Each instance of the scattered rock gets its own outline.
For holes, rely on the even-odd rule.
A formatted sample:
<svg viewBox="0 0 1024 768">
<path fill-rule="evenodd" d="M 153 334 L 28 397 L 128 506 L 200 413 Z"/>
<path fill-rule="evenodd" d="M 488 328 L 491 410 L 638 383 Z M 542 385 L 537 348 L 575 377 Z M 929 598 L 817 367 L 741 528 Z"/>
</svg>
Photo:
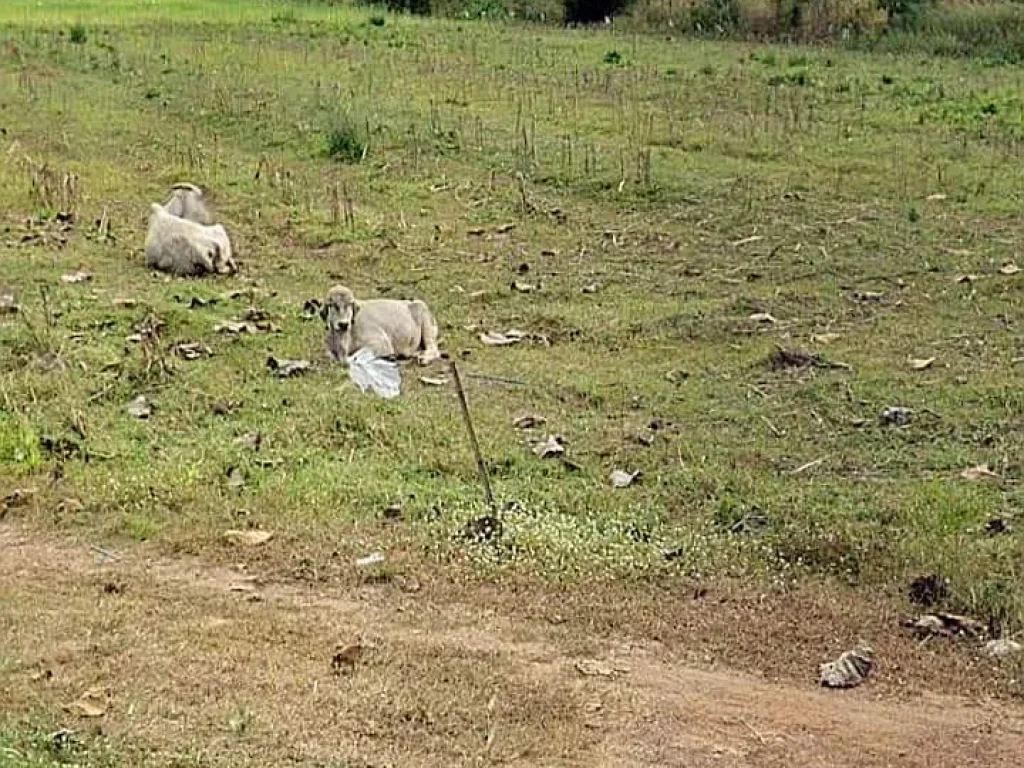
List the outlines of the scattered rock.
<svg viewBox="0 0 1024 768">
<path fill-rule="evenodd" d="M 235 335 L 246 333 L 251 334 L 257 333 L 259 329 L 254 323 L 235 321 L 225 321 L 214 326 L 213 331 L 216 333 L 225 333 Z"/>
<path fill-rule="evenodd" d="M 471 541 L 479 543 L 494 540 L 500 538 L 503 532 L 503 525 L 500 519 L 491 514 L 487 514 L 469 521 L 464 526 L 462 532 L 462 538 Z"/>
<path fill-rule="evenodd" d="M 1018 274 L 1022 269 L 1013 262 L 1008 262 L 1000 267 L 999 272 L 1004 275 L 1013 275 Z"/>
<path fill-rule="evenodd" d="M 311 298 L 304 302 L 302 309 L 301 317 L 305 320 L 312 320 L 318 317 L 322 307 L 320 300 L 316 298 Z"/>
<path fill-rule="evenodd" d="M 117 297 L 112 300 L 113 306 L 120 308 L 133 308 L 138 305 L 138 301 L 133 298 L 121 297 Z"/>
<path fill-rule="evenodd" d="M 489 346 L 508 346 L 520 343 L 524 341 L 529 341 L 540 344 L 544 346 L 550 346 L 551 342 L 549 338 L 543 334 L 533 333 L 529 333 L 515 329 L 510 329 L 504 333 L 494 332 L 480 333 L 478 337 L 482 344 Z"/>
<path fill-rule="evenodd" d="M 986 532 L 992 535 L 1004 534 L 1012 532 L 1013 528 L 1011 524 L 1003 518 L 999 517 L 994 517 L 987 521 L 984 528 Z"/>
<path fill-rule="evenodd" d="M 440 387 L 445 386 L 449 383 L 449 379 L 445 376 L 432 377 L 420 376 L 419 379 L 421 383 L 427 386 L 433 386 Z"/>
<path fill-rule="evenodd" d="M 78 270 L 76 271 L 62 276 L 62 281 L 67 284 L 77 284 L 87 282 L 92 279 L 92 274 L 84 270 Z"/>
<path fill-rule="evenodd" d="M 851 298 L 856 301 L 865 302 L 880 302 L 884 297 L 884 293 L 873 291 L 853 291 L 851 294 Z"/>
<path fill-rule="evenodd" d="M 993 472 L 987 464 L 983 464 L 963 470 L 960 474 L 960 478 L 971 481 L 977 481 L 1000 477 L 997 473 Z"/>
<path fill-rule="evenodd" d="M 223 535 L 226 540 L 236 545 L 249 546 L 258 546 L 267 543 L 273 536 L 273 532 L 252 529 L 248 530 L 226 530 Z"/>
<path fill-rule="evenodd" d="M 354 669 L 355 665 L 363 655 L 366 649 L 364 645 L 357 642 L 338 648 L 332 657 L 331 664 L 332 673 L 339 674 L 349 672 Z"/>
<path fill-rule="evenodd" d="M 138 419 L 148 419 L 151 415 L 155 407 L 145 395 L 140 395 L 131 401 L 127 408 L 127 412 L 132 416 Z"/>
<path fill-rule="evenodd" d="M 223 416 L 227 416 L 231 415 L 243 406 L 241 401 L 214 401 L 209 406 L 210 410 L 216 415 Z"/>
<path fill-rule="evenodd" d="M 511 283 L 511 290 L 521 293 L 530 293 L 539 290 L 539 286 L 522 281 L 516 280 Z"/>
<path fill-rule="evenodd" d="M 866 646 L 862 646 L 855 650 L 845 652 L 835 661 L 821 664 L 819 670 L 819 678 L 821 686 L 832 688 L 848 688 L 857 686 L 864 682 L 873 670 L 875 666 L 872 649 Z"/>
<path fill-rule="evenodd" d="M 770 521 L 769 517 L 762 511 L 755 509 L 749 512 L 730 526 L 729 532 L 733 534 L 750 534 L 757 533 L 765 529 L 769 525 Z"/>
<path fill-rule="evenodd" d="M 908 361 L 912 370 L 919 371 L 926 370 L 932 366 L 936 359 L 935 357 L 928 358 L 912 358 Z"/>
<path fill-rule="evenodd" d="M 778 347 L 768 356 L 768 363 L 773 370 L 781 370 L 789 368 L 804 368 L 821 364 L 821 358 L 817 355 L 800 350 Z"/>
<path fill-rule="evenodd" d="M 919 635 L 924 636 L 947 634 L 945 623 L 937 615 L 929 614 L 925 614 L 915 619 L 904 621 L 904 626 L 913 630 Z"/>
<path fill-rule="evenodd" d="M 166 322 L 161 318 L 150 311 L 143 319 L 134 325 L 134 330 L 144 337 L 155 337 L 166 328 Z"/>
<path fill-rule="evenodd" d="M 244 446 L 258 452 L 262 444 L 262 434 L 259 432 L 250 432 L 237 438 L 233 441 L 235 445 Z"/>
<path fill-rule="evenodd" d="M 979 621 L 967 616 L 941 612 L 930 614 L 925 614 L 913 619 L 909 619 L 903 624 L 921 636 L 944 636 L 948 637 L 961 636 L 976 639 L 983 637 L 987 634 L 987 626 Z"/>
<path fill-rule="evenodd" d="M 479 334 L 479 338 L 482 343 L 489 346 L 507 346 L 519 343 L 526 338 L 526 334 L 517 330 L 510 330 L 505 333 L 492 332 Z"/>
<path fill-rule="evenodd" d="M 227 469 L 226 474 L 228 486 L 235 490 L 241 490 L 245 485 L 245 476 L 242 470 L 233 466 Z"/>
<path fill-rule="evenodd" d="M 536 413 L 524 413 L 516 418 L 513 422 L 513 426 L 518 429 L 531 429 L 546 423 L 546 418 Z"/>
<path fill-rule="evenodd" d="M 764 312 L 751 314 L 748 319 L 755 322 L 765 324 L 774 324 L 778 322 L 770 313 Z"/>
<path fill-rule="evenodd" d="M 655 441 L 655 434 L 652 432 L 638 432 L 630 436 L 631 441 L 645 447 L 651 447 Z"/>
<path fill-rule="evenodd" d="M 1005 658 L 1021 652 L 1023 646 L 1018 642 L 1005 638 L 999 638 L 988 641 L 985 645 L 983 649 L 986 655 L 995 658 Z"/>
<path fill-rule="evenodd" d="M 258 325 L 269 320 L 269 315 L 267 311 L 263 309 L 254 306 L 250 306 L 243 312 L 242 320 L 246 322 L 250 322 Z"/>
<path fill-rule="evenodd" d="M 628 666 L 591 659 L 582 659 L 575 662 L 574 667 L 579 674 L 586 676 L 591 676 L 613 678 L 630 671 Z"/>
<path fill-rule="evenodd" d="M 976 275 L 972 274 L 962 274 L 955 278 L 954 282 L 960 284 L 977 282 L 976 281 L 980 278 Z"/>
<path fill-rule="evenodd" d="M 545 441 L 537 443 L 533 448 L 533 452 L 541 459 L 563 456 L 565 452 L 564 439 L 559 435 L 549 435 Z"/>
<path fill-rule="evenodd" d="M 0 294 L 0 315 L 5 315 L 15 314 L 20 311 L 20 306 L 17 304 L 15 296 L 13 293 L 4 292 Z"/>
<path fill-rule="evenodd" d="M 39 440 L 40 446 L 48 455 L 63 459 L 69 459 L 75 456 L 80 456 L 84 454 L 82 447 L 79 443 L 74 440 L 64 437 L 57 437 L 49 435 L 42 435 Z"/>
<path fill-rule="evenodd" d="M 269 356 L 266 362 L 267 367 L 271 370 L 276 377 L 283 378 L 288 378 L 307 372 L 311 367 L 311 363 L 307 360 L 294 360 L 278 359 L 273 356 Z"/>
<path fill-rule="evenodd" d="M 885 424 L 899 426 L 905 426 L 909 424 L 911 420 L 912 412 L 910 409 L 902 406 L 889 406 L 880 414 L 880 420 Z"/>
<path fill-rule="evenodd" d="M 817 334 L 812 334 L 809 339 L 814 343 L 825 345 L 828 345 L 842 337 L 840 333 L 828 332 L 827 333 Z"/>
<path fill-rule="evenodd" d="M 614 470 L 610 476 L 611 485 L 616 488 L 625 488 L 630 486 L 642 477 L 642 471 L 638 470 L 631 473 L 623 470 Z"/>
<path fill-rule="evenodd" d="M 582 293 L 587 294 L 594 294 L 598 292 L 600 288 L 599 284 L 595 282 L 591 282 L 583 286 Z"/>
<path fill-rule="evenodd" d="M 58 515 L 64 515 L 77 513 L 85 509 L 85 506 L 83 502 L 76 498 L 70 497 L 62 500 L 56 505 L 55 510 Z"/>
<path fill-rule="evenodd" d="M 15 489 L 5 496 L 0 504 L 5 510 L 24 506 L 37 492 L 35 488 L 27 488 L 23 489 Z"/>
<path fill-rule="evenodd" d="M 171 351 L 183 359 L 189 361 L 211 356 L 213 354 L 211 348 L 200 342 L 182 342 L 172 346 Z"/>
<path fill-rule="evenodd" d="M 909 599 L 912 604 L 929 607 L 942 603 L 949 596 L 948 583 L 941 575 L 933 573 L 917 577 L 911 582 L 909 590 Z"/>
<path fill-rule="evenodd" d="M 380 552 L 374 552 L 360 558 L 355 561 L 355 564 L 360 567 L 366 567 L 380 564 L 384 562 L 386 558 L 384 554 Z"/>
<path fill-rule="evenodd" d="M 85 691 L 80 697 L 70 704 L 66 705 L 64 709 L 69 712 L 78 716 L 88 718 L 96 718 L 104 716 L 106 712 L 108 704 L 106 693 L 102 688 L 96 687 Z"/>
</svg>

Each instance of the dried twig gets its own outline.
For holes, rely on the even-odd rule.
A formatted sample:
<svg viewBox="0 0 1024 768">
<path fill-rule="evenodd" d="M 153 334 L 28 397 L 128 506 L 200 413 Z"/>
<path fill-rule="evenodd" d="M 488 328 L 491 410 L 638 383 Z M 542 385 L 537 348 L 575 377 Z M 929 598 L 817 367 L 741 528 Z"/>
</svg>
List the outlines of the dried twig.
<svg viewBox="0 0 1024 768">
<path fill-rule="evenodd" d="M 797 475 L 802 473 L 805 471 L 820 465 L 826 461 L 827 457 L 823 457 L 816 460 L 810 461 L 800 466 L 789 472 L 790 475 Z"/>
</svg>

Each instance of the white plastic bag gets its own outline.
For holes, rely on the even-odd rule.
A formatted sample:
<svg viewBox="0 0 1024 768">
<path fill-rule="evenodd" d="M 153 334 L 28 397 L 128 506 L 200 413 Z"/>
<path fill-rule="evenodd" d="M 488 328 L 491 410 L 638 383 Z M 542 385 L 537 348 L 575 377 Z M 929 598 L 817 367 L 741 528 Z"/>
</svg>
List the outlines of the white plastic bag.
<svg viewBox="0 0 1024 768">
<path fill-rule="evenodd" d="M 352 355 L 345 358 L 352 381 L 364 392 L 371 390 L 381 397 L 387 399 L 395 398 L 400 394 L 401 382 L 401 375 L 399 367 L 395 362 L 376 357 L 370 349 L 363 347 Z"/>
</svg>

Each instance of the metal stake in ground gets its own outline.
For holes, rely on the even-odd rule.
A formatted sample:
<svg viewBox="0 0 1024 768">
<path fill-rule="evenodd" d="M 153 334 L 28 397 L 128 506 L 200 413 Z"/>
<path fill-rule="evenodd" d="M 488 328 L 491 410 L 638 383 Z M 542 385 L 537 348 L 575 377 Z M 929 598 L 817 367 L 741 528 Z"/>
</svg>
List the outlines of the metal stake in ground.
<svg viewBox="0 0 1024 768">
<path fill-rule="evenodd" d="M 484 489 L 486 500 L 493 514 L 497 514 L 497 510 L 486 469 L 472 422 L 466 398 L 454 359 L 448 358 L 461 410 L 470 440 L 482 485 Z"/>
</svg>

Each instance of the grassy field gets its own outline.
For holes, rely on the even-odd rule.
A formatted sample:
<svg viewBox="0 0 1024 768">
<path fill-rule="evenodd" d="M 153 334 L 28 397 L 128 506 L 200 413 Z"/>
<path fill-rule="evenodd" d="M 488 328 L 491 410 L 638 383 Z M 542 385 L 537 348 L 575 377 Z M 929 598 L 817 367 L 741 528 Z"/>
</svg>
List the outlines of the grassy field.
<svg viewBox="0 0 1024 768">
<path fill-rule="evenodd" d="M 145 539 L 166 552 L 251 563 L 293 580 L 347 579 L 355 557 L 384 551 L 383 577 L 432 574 L 467 583 L 599 584 L 642 595 L 653 580 L 711 584 L 737 578 L 767 589 L 821 582 L 853 601 L 902 603 L 910 579 L 934 571 L 949 580 L 948 606 L 1015 631 L 1024 621 L 1024 541 L 1014 525 L 1021 509 L 1024 346 L 1020 334 L 1024 259 L 1019 255 L 1024 107 L 1021 70 L 933 58 L 874 56 L 824 48 L 767 47 L 503 24 L 412 19 L 368 9 L 289 2 L 5 1 L 0 14 L 0 294 L 12 294 L 21 311 L 0 315 L 0 485 L 8 518 L 120 549 Z M 442 348 L 458 360 L 502 515 L 500 532 L 480 542 L 461 535 L 488 513 L 452 388 L 420 381 L 445 375 L 444 365 L 405 368 L 403 396 L 389 403 L 359 392 L 325 355 L 321 323 L 302 309 L 338 281 L 362 294 L 424 298 L 442 324 Z M 238 276 L 203 280 L 164 279 L 147 271 L 141 251 L 149 204 L 182 179 L 205 187 L 237 244 Z M 310 374 L 281 381 L 265 367 L 268 355 L 314 361 Z M 275 533 L 267 545 L 239 551 L 222 532 L 251 526 Z M 268 319 L 272 332 L 231 336 L 214 327 L 247 314 Z M 564 436 L 567 461 L 537 458 L 531 447 L 551 434 Z M 533 334 L 515 347 L 486 347 L 478 334 L 512 329 Z M 189 362 L 172 351 L 181 342 L 203 342 L 213 355 Z M 149 420 L 135 419 L 126 409 L 142 393 L 156 405 Z M 152 317 L 162 322 L 154 345 L 129 339 Z M 644 473 L 633 486 L 615 489 L 608 478 L 614 469 Z M 512 424 L 524 412 L 540 413 L 547 423 L 525 431 Z M 888 407 L 910 408 L 907 423 L 886 423 Z M 61 280 L 81 268 L 93 276 L 80 284 Z M 259 451 L 237 439 L 260 433 Z M 993 475 L 960 474 L 983 464 Z"/>
</svg>

